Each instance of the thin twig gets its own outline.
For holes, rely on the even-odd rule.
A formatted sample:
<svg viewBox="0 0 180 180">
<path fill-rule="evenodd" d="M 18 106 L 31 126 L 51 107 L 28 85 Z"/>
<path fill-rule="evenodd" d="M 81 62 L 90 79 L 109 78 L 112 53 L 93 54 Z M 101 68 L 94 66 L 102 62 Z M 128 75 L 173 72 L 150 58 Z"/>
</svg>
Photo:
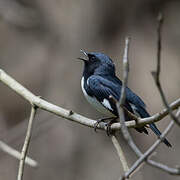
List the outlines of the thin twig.
<svg viewBox="0 0 180 180">
<path fill-rule="evenodd" d="M 147 159 L 155 150 L 158 146 L 164 139 L 167 134 L 169 133 L 172 128 L 174 124 L 174 121 L 171 121 L 167 128 L 164 131 L 159 138 L 145 153 L 141 155 L 139 159 L 132 165 L 134 166 L 131 166 L 130 170 L 125 174 L 124 178 L 128 178 L 140 165 L 142 163 L 145 161 L 150 165 L 160 169 L 169 173 L 169 174 L 176 175 L 180 175 L 180 169 L 178 168 L 171 168 L 163 164 Z M 177 112 L 176 117 L 178 118 L 180 115 L 180 108 Z"/>
<path fill-rule="evenodd" d="M 171 130 L 174 124 L 174 120 L 173 122 L 172 120 L 166 129 L 162 134 L 158 140 L 142 155 L 140 157 L 133 165 L 127 173 L 125 173 L 124 177 L 127 178 L 140 166 L 140 164 L 144 162 L 155 150 L 158 146 L 164 139 L 165 135 Z"/>
<path fill-rule="evenodd" d="M 128 129 L 125 124 L 125 119 L 123 110 L 122 106 L 124 102 L 125 98 L 125 88 L 127 84 L 128 78 L 128 69 L 129 69 L 127 61 L 129 59 L 127 58 L 122 62 L 124 63 L 123 84 L 122 90 L 121 93 L 121 97 L 119 102 L 116 102 L 117 110 L 118 108 L 118 113 L 120 117 L 121 129 L 122 132 L 124 137 L 128 143 L 129 145 L 139 158 L 130 169 L 129 171 L 125 173 L 125 175 L 120 178 L 123 179 L 129 178 L 130 174 L 131 174 L 139 167 L 141 163 L 146 161 L 149 156 L 151 155 L 161 142 L 164 138 L 167 133 L 168 132 L 169 132 L 172 127 L 173 123 L 169 125 L 162 136 L 160 136 L 160 139 L 159 139 L 155 142 L 153 146 L 151 146 L 143 155 L 141 152 L 132 139 L 132 138 L 129 132 L 128 133 Z M 154 167 L 157 167 L 157 163 L 151 160 L 151 161 L 147 163 L 155 166 Z M 173 172 L 177 172 L 179 171 L 175 171 Z M 158 168 L 160 168 L 159 165 Z M 127 52 L 126 50 L 125 52 Z M 176 168 L 175 170 L 177 170 Z M 155 165 L 156 163 L 156 166 Z"/>
<path fill-rule="evenodd" d="M 141 155 L 141 153 L 133 141 L 126 125 L 125 124 L 125 120 L 124 111 L 122 107 L 125 101 L 126 96 L 125 91 L 127 84 L 128 80 L 129 64 L 128 58 L 128 54 L 130 39 L 128 38 L 126 38 L 125 43 L 125 47 L 123 59 L 123 81 L 121 93 L 121 97 L 118 103 L 117 101 L 116 104 L 118 110 L 119 118 L 121 126 L 121 130 L 124 137 L 130 146 L 136 153 L 136 154 Z"/>
<path fill-rule="evenodd" d="M 19 167 L 18 171 L 17 180 L 22 180 L 23 178 L 24 167 L 24 163 L 27 153 L 31 137 L 32 131 L 33 121 L 36 113 L 37 107 L 33 105 L 32 104 L 31 112 L 28 125 L 25 139 L 21 154 L 21 158 L 20 160 Z"/>
<path fill-rule="evenodd" d="M 15 158 L 20 160 L 21 158 L 21 153 L 16 150 L 8 145 L 2 141 L 0 139 L 0 149 L 4 152 L 12 156 L 12 157 L 16 157 Z M 38 163 L 34 160 L 29 157 L 26 157 L 25 159 L 25 163 L 30 166 L 36 168 L 38 165 Z"/>
<path fill-rule="evenodd" d="M 172 120 L 166 129 L 155 143 L 142 155 L 140 157 L 133 165 L 127 173 L 126 172 L 123 178 L 125 179 L 129 177 L 132 172 L 140 166 L 140 164 L 147 160 L 147 159 L 155 150 L 158 146 L 164 139 L 167 133 L 172 129 L 174 123 Z M 158 28 L 157 33 L 158 31 L 158 40 L 157 45 L 158 43 L 157 60 L 157 71 L 152 73 L 154 76 L 156 83 L 158 87 L 164 103 L 165 104 L 167 105 L 166 108 L 168 109 L 169 113 L 172 113 L 172 112 L 168 105 L 166 100 L 163 92 L 161 86 L 159 79 L 160 72 L 161 68 L 160 64 L 161 56 L 161 35 L 163 20 L 162 15 L 160 15 L 158 19 L 159 21 Z M 155 167 L 162 168 L 162 166 L 159 166 L 161 165 L 152 161 L 149 161 L 147 162 Z M 178 170 L 179 169 L 172 169 L 176 171 L 174 171 L 172 172 L 180 173 Z M 176 117 L 172 117 L 173 119 L 176 119 Z M 170 115 L 172 116 L 174 114 Z M 173 121 L 177 122 L 175 120 Z"/>
<path fill-rule="evenodd" d="M 164 19 L 163 18 L 162 14 L 160 12 L 158 19 L 157 38 L 158 36 L 157 45 L 157 66 L 156 71 L 153 71 L 151 72 L 156 83 L 156 85 L 158 89 L 161 96 L 161 98 L 165 107 L 167 108 L 170 116 L 175 122 L 178 126 L 180 126 L 180 122 L 173 113 L 171 108 L 170 108 L 166 99 L 165 94 L 162 88 L 160 80 L 161 63 L 161 56 L 162 40 L 162 28 Z"/>
<path fill-rule="evenodd" d="M 86 126 L 93 128 L 96 121 L 76 113 L 70 110 L 68 110 L 53 104 L 35 95 L 23 86 L 1 69 L 0 70 L 0 81 L 7 85 L 10 88 L 31 104 L 35 105 L 39 108 L 52 113 L 63 118 L 67 119 L 80 124 Z M 146 124 L 159 121 L 168 115 L 168 111 L 169 110 L 165 109 L 160 112 L 161 113 L 156 113 L 156 114 L 152 116 L 147 118 L 143 118 L 138 121 L 138 125 L 134 120 L 126 122 L 125 123 L 127 127 L 139 127 Z M 180 107 L 180 98 L 170 104 L 170 107 L 174 110 Z M 114 123 L 110 126 L 112 130 L 119 130 L 121 127 L 120 123 Z M 105 123 L 100 123 L 97 128 L 100 129 L 105 130 L 106 128 Z"/>
<path fill-rule="evenodd" d="M 148 164 L 152 166 L 160 169 L 171 174 L 178 175 L 180 174 L 180 169 L 171 168 L 165 165 L 148 159 L 158 146 L 164 139 L 166 135 L 172 128 L 175 121 L 180 127 L 180 122 L 176 116 L 171 112 L 180 106 L 180 98 L 178 99 L 170 105 L 168 104 L 161 86 L 159 77 L 161 68 L 161 35 L 163 20 L 162 16 L 159 17 L 158 31 L 158 35 L 157 66 L 157 70 L 152 73 L 162 98 L 164 104 L 166 108 L 165 110 L 150 117 L 141 119 L 135 116 L 122 106 L 126 98 L 125 91 L 128 80 L 129 63 L 128 62 L 129 38 L 126 38 L 125 48 L 123 60 L 124 71 L 123 72 L 123 84 L 122 88 L 120 101 L 115 100 L 119 115 L 120 119 L 120 123 L 116 123 L 111 126 L 111 130 L 117 130 L 121 128 L 122 133 L 129 145 L 139 158 L 133 165 L 130 169 L 129 169 L 123 152 L 117 140 L 115 135 L 112 135 L 112 141 L 118 153 L 120 159 L 122 163 L 125 174 L 122 179 L 128 178 L 143 162 L 147 162 Z M 33 120 L 35 116 L 36 110 L 37 107 L 55 114 L 62 117 L 90 127 L 94 127 L 95 121 L 75 113 L 73 111 L 64 109 L 48 102 L 33 94 L 16 81 L 2 70 L 0 68 L 0 80 L 9 87 L 15 91 L 25 99 L 32 105 L 32 108 L 25 140 L 22 150 L 19 166 L 18 176 L 17 179 L 22 180 L 23 176 L 24 168 L 24 164 L 27 158 L 26 157 L 27 152 L 30 141 Z M 158 121 L 165 117 L 169 113 L 173 120 L 168 126 L 156 142 L 143 154 L 135 144 L 129 132 L 127 127 L 139 127 L 143 125 Z M 124 111 L 128 112 L 130 117 L 136 121 L 125 122 Z M 103 123 L 97 127 L 101 129 L 106 129 L 105 123 Z M 138 123 L 135 122 L 138 121 Z"/>
<path fill-rule="evenodd" d="M 128 36 L 125 40 L 125 47 L 123 59 L 123 82 L 122 86 L 120 99 L 118 103 L 116 100 L 116 106 L 118 110 L 119 118 L 121 126 L 121 130 L 124 137 L 132 149 L 134 149 L 138 155 L 141 155 L 141 153 L 134 143 L 128 131 L 128 129 L 126 125 L 125 126 L 125 122 L 124 109 L 122 107 L 125 101 L 126 96 L 125 91 L 127 85 L 128 79 L 129 63 L 128 59 L 128 55 L 130 39 Z"/>
<path fill-rule="evenodd" d="M 67 119 L 81 124 L 87 126 L 94 128 L 94 123 L 97 121 L 92 120 L 73 112 L 74 111 L 64 109 L 48 102 L 35 95 L 25 88 L 6 73 L 2 70 L 0 68 L 0 81 L 1 81 L 18 94 L 28 101 L 32 105 L 34 105 L 42 109 L 50 112 Z M 128 127 L 139 127 L 143 125 L 158 121 L 162 119 L 167 115 L 173 110 L 177 109 L 180 105 L 180 98 L 179 98 L 170 105 L 169 104 L 170 112 L 168 108 L 167 108 L 160 112 L 150 117 L 146 118 L 139 119 L 138 125 L 135 121 L 124 122 L 124 121 L 120 124 L 121 123 L 114 123 L 111 127 L 112 130 L 118 130 L 121 128 L 128 132 L 127 126 Z M 145 158 L 148 164 L 149 164 L 171 174 L 179 174 L 179 169 L 171 168 L 168 167 L 164 165 Z M 130 141 L 128 142 L 131 147 L 136 153 L 136 155 L 140 157 L 142 154 L 135 144 L 134 143 L 129 133 L 124 136 Z M 97 127 L 100 129 L 105 129 L 106 125 L 103 123 Z M 123 108 L 122 106 L 121 106 L 119 114 L 123 114 Z M 124 56 L 124 61 L 126 61 L 127 56 Z M 120 119 L 124 120 L 124 119 L 123 115 Z M 128 52 L 128 48 L 126 48 L 126 52 Z M 125 96 L 123 97 L 122 95 L 122 101 Z M 131 117 L 135 119 L 137 117 Z M 22 171 L 21 170 L 23 176 L 23 169 Z M 118 105 L 118 110 L 119 108 L 119 103 Z M 126 41 L 126 45 L 128 44 Z M 125 88 L 124 91 L 125 93 Z"/>
<path fill-rule="evenodd" d="M 128 82 L 128 78 L 129 66 L 129 61 L 128 57 L 129 49 L 130 39 L 128 36 L 125 40 L 124 56 L 123 57 L 123 82 L 121 92 L 121 97 L 119 101 L 119 105 L 122 106 L 123 106 L 124 102 L 125 102 L 126 94 L 125 95 L 126 91 L 125 90 Z"/>
<path fill-rule="evenodd" d="M 129 169 L 127 161 L 123 151 L 119 143 L 115 134 L 113 135 L 111 135 L 111 139 L 113 143 L 113 144 L 115 147 L 120 160 L 124 171 L 125 172 L 129 171 Z"/>
<path fill-rule="evenodd" d="M 164 164 L 157 162 L 156 162 L 152 160 L 147 160 L 147 163 L 152 166 L 161 170 L 172 175 L 180 175 L 180 168 L 172 168 Z"/>
<path fill-rule="evenodd" d="M 117 100 L 113 99 L 116 101 L 116 106 L 118 110 L 119 118 L 121 126 L 121 129 L 123 136 L 128 143 L 131 148 L 132 148 L 140 157 L 141 153 L 133 141 L 131 135 L 129 133 L 127 126 L 125 124 L 125 120 L 124 111 L 122 107 L 125 101 L 126 96 L 125 91 L 127 85 L 128 79 L 129 64 L 128 59 L 129 42 L 131 40 L 128 38 L 126 38 L 125 43 L 125 47 L 123 59 L 123 82 L 121 92 L 121 96 L 119 102 L 117 102 Z M 121 178 L 124 179 L 124 176 Z"/>
</svg>

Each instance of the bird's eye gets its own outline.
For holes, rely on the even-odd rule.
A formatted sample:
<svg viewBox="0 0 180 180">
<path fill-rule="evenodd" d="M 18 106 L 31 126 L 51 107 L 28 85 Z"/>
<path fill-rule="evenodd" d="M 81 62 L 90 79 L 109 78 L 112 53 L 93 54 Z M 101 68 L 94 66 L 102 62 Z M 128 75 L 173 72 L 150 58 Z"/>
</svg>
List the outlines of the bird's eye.
<svg viewBox="0 0 180 180">
<path fill-rule="evenodd" d="M 95 61 L 96 59 L 97 58 L 93 55 L 92 55 L 89 57 L 91 61 Z"/>
<path fill-rule="evenodd" d="M 93 56 L 92 55 L 91 60 L 95 60 L 95 57 Z"/>
</svg>

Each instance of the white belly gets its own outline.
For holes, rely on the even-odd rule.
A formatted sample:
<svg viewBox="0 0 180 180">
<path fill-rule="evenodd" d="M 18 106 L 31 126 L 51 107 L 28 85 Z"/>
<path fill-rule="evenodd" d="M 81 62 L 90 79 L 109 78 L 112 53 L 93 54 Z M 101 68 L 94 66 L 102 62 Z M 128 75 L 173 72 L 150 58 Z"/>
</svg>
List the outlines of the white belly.
<svg viewBox="0 0 180 180">
<path fill-rule="evenodd" d="M 84 77 L 82 77 L 81 82 L 81 87 L 84 95 L 87 101 L 97 110 L 103 114 L 107 116 L 116 116 L 110 112 L 112 111 L 109 111 L 107 108 L 103 107 L 105 106 L 109 107 L 109 109 L 111 109 L 110 105 L 106 99 L 103 101 L 104 105 L 104 106 L 98 101 L 95 97 L 92 97 L 87 94 L 84 88 Z"/>
</svg>

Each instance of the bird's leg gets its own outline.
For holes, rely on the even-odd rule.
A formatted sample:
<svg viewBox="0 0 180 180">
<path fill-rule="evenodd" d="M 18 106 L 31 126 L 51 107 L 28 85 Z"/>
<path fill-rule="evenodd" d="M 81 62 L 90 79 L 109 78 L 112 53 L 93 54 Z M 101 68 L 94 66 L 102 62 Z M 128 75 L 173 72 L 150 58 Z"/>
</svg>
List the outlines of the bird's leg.
<svg viewBox="0 0 180 180">
<path fill-rule="evenodd" d="M 94 131 L 96 132 L 98 131 L 96 131 L 98 126 L 100 123 L 105 121 L 106 120 L 111 120 L 115 118 L 113 117 L 105 117 L 107 118 L 102 118 L 97 120 L 97 121 L 94 125 Z"/>
<path fill-rule="evenodd" d="M 96 123 L 94 125 L 94 129 L 96 133 L 97 125 L 98 127 L 99 123 L 106 121 L 104 120 L 110 120 L 105 124 L 107 128 L 106 127 L 106 132 L 109 137 L 112 133 L 111 128 L 111 126 L 115 121 L 118 117 L 107 117 L 109 118 L 104 118 L 98 119 Z"/>
<path fill-rule="evenodd" d="M 112 134 L 111 125 L 115 122 L 118 117 L 113 117 L 113 119 L 112 117 L 110 121 L 106 123 L 106 128 L 107 126 L 106 130 L 106 134 L 109 136 Z"/>
</svg>

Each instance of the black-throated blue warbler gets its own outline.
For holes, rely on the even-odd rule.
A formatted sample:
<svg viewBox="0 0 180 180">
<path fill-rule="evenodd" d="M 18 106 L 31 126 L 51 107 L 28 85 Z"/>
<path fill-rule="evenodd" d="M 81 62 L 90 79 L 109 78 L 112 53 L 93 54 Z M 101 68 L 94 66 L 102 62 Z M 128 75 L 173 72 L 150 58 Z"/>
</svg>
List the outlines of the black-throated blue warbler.
<svg viewBox="0 0 180 180">
<path fill-rule="evenodd" d="M 118 101 L 120 98 L 122 85 L 122 81 L 116 76 L 115 71 L 115 66 L 112 60 L 106 55 L 102 53 L 88 53 L 82 50 L 81 50 L 86 57 L 86 59 L 82 58 L 77 58 L 84 62 L 84 66 L 83 75 L 81 81 L 81 87 L 84 95 L 87 100 L 94 108 L 109 117 L 106 119 L 112 119 L 109 122 L 109 126 L 116 119 L 118 118 L 118 113 L 115 102 L 109 97 L 112 96 Z M 126 87 L 126 98 L 125 102 L 123 106 L 129 111 L 134 114 L 142 118 L 145 118 L 150 116 L 146 109 L 145 104 L 140 97 L 135 94 L 132 90 Z M 149 126 L 154 133 L 159 137 L 161 133 L 153 122 Z M 135 128 L 136 130 L 141 133 L 143 132 L 148 134 L 146 127 Z M 171 145 L 166 138 L 162 141 L 169 147 L 171 147 Z M 125 121 L 131 120 L 125 112 Z"/>
</svg>

